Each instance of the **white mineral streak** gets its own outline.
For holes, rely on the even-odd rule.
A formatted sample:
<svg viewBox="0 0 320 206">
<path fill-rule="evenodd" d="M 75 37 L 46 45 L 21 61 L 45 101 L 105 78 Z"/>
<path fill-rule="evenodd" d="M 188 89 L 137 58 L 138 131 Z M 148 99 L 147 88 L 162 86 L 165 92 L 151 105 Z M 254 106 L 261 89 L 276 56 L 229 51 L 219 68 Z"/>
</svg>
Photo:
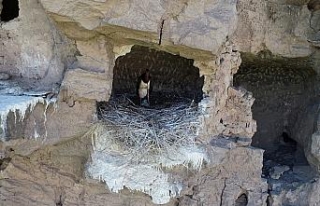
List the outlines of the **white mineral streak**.
<svg viewBox="0 0 320 206">
<path fill-rule="evenodd" d="M 195 145 L 191 145 L 187 146 L 180 146 L 176 151 L 172 151 L 169 153 L 161 155 L 156 156 L 153 158 L 159 160 L 158 164 L 160 164 L 165 167 L 172 168 L 178 165 L 182 165 L 186 167 L 190 167 L 191 165 L 191 169 L 193 169 L 200 170 L 202 166 L 204 160 L 208 161 L 206 154 L 203 148 L 198 147 Z"/>
<path fill-rule="evenodd" d="M 40 136 L 35 128 L 34 133 L 34 138 L 36 139 L 40 137 Z"/>
<path fill-rule="evenodd" d="M 155 204 L 163 204 L 168 203 L 170 199 L 179 195 L 183 187 L 182 180 L 176 180 L 173 174 L 162 172 L 161 167 L 171 168 L 178 165 L 186 167 L 192 167 L 189 169 L 195 169 L 199 170 L 201 168 L 203 161 L 208 161 L 207 155 L 204 149 L 192 144 L 188 146 L 180 146 L 178 149 L 165 152 L 160 155 L 155 155 L 149 154 L 141 157 L 140 163 L 129 161 L 134 158 L 134 155 L 122 150 L 115 142 L 107 138 L 100 138 L 104 135 L 95 134 L 93 138 L 92 138 L 93 150 L 91 163 L 88 164 L 87 171 L 88 176 L 106 183 L 109 189 L 114 192 L 118 192 L 125 187 L 131 190 L 135 190 L 143 192 L 151 196 L 152 200 Z"/>
<path fill-rule="evenodd" d="M 22 119 L 23 121 L 25 114 L 29 107 L 31 111 L 32 111 L 37 103 L 42 103 L 43 105 L 45 100 L 41 97 L 21 96 L 0 95 L 0 119 L 1 119 L 0 123 L 0 127 L 2 131 L 1 139 L 5 137 L 6 133 L 7 121 L 7 117 L 10 112 L 13 112 L 16 118 L 16 113 L 18 112 L 21 121 Z"/>
<path fill-rule="evenodd" d="M 111 191 L 118 192 L 126 187 L 131 190 L 137 190 L 145 193 L 151 196 L 154 203 L 158 204 L 162 204 L 166 203 L 170 201 L 170 197 L 175 197 L 182 190 L 182 185 L 178 183 L 169 182 L 170 175 L 162 172 L 155 168 L 150 165 L 144 164 L 129 164 L 125 156 L 115 156 L 101 152 L 95 151 L 92 155 L 92 163 L 88 169 L 88 173 L 95 179 L 98 179 L 105 182 Z"/>
<path fill-rule="evenodd" d="M 46 138 L 48 133 L 47 132 L 47 111 L 50 105 L 52 104 L 53 106 L 54 112 L 57 108 L 57 98 L 54 98 L 50 99 L 45 99 L 45 108 L 43 113 L 44 117 L 44 121 L 45 133 L 45 140 Z"/>
</svg>

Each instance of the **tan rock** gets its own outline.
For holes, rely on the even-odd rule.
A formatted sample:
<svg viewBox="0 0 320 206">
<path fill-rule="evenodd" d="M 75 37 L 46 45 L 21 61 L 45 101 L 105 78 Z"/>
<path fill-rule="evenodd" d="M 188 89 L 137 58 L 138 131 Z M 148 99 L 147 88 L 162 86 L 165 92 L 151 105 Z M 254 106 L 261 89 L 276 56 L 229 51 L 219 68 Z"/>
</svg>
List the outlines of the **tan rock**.
<svg viewBox="0 0 320 206">
<path fill-rule="evenodd" d="M 111 81 L 107 77 L 106 73 L 101 73 L 91 72 L 80 69 L 73 69 L 67 71 L 61 87 L 62 93 L 62 98 L 68 101 L 68 99 L 73 98 L 74 102 L 80 99 L 86 99 L 100 101 L 107 101 L 110 95 L 111 91 Z"/>
<path fill-rule="evenodd" d="M 315 166 L 319 170 L 318 166 L 320 163 L 320 152 L 319 147 L 320 149 L 319 133 L 317 132 L 313 134 L 311 138 L 311 142 L 310 142 L 306 145 L 306 149 L 305 150 L 306 156 L 309 162 Z"/>
<path fill-rule="evenodd" d="M 232 39 L 241 51 L 251 52 L 256 53 L 262 50 L 267 49 L 271 51 L 274 54 L 287 57 L 299 57 L 311 55 L 312 49 L 307 41 L 310 36 L 315 35 L 315 31 L 310 26 L 308 20 L 311 16 L 311 14 L 308 10 L 305 4 L 305 1 L 297 2 L 299 1 L 266 1 L 257 0 L 249 2 L 243 1 L 238 1 L 239 19 L 235 34 Z"/>
<path fill-rule="evenodd" d="M 100 72 L 103 73 L 107 73 L 108 77 L 108 79 L 110 78 L 111 80 L 112 69 L 114 65 L 114 56 L 112 52 L 112 47 L 108 41 L 107 39 L 102 36 L 100 36 L 100 37 L 86 41 L 76 41 L 77 47 L 80 53 L 80 55 L 76 57 L 78 61 L 74 64 L 77 64 L 74 66 L 88 71 Z"/>
<path fill-rule="evenodd" d="M 10 75 L 6 73 L 0 73 L 0 80 L 6 80 L 10 79 Z"/>
<path fill-rule="evenodd" d="M 280 194 L 272 194 L 272 206 L 280 206 L 285 204 L 302 205 L 313 205 L 315 206 L 320 204 L 319 193 L 319 181 L 313 181 L 315 182 L 311 182 L 303 184 L 298 187 L 294 190 L 284 190 L 280 191 Z"/>
<path fill-rule="evenodd" d="M 0 70 L 14 77 L 20 77 L 28 79 L 37 79 L 35 88 L 40 84 L 42 88 L 51 86 L 62 79 L 63 73 L 65 68 L 64 64 L 68 65 L 73 58 L 73 54 L 75 51 L 71 41 L 63 36 L 59 31 L 55 29 L 54 24 L 48 17 L 41 5 L 34 0 L 26 2 L 27 1 L 19 2 L 19 16 L 11 21 L 5 22 L 1 22 L 2 28 L 0 31 L 1 40 L 0 53 Z M 34 13 L 30 13 L 31 9 Z"/>
<path fill-rule="evenodd" d="M 197 144 L 201 145 L 208 157 L 198 170 L 186 168 L 185 162 L 179 166 L 162 168 L 157 165 L 153 169 L 161 168 L 157 174 L 171 175 L 169 180 L 177 180 L 174 184 L 179 194 L 172 190 L 166 190 L 167 198 L 158 202 L 168 202 L 167 205 L 235 205 L 239 197 L 247 197 L 248 205 L 266 205 L 267 194 L 267 182 L 261 178 L 263 155 L 263 151 L 250 146 L 252 137 L 258 129 L 251 110 L 254 100 L 252 94 L 242 88 L 233 88 L 233 76 L 237 71 L 241 63 L 240 51 L 254 53 L 267 49 L 277 55 L 289 57 L 309 56 L 317 47 L 316 31 L 318 27 L 317 6 L 308 8 L 306 0 L 254 1 L 212 0 L 193 1 L 183 0 L 172 1 L 102 0 L 85 1 L 61 0 L 54 1 L 42 0 L 19 1 L 20 13 L 18 18 L 6 23 L 1 23 L 0 70 L 14 77 L 22 76 L 23 82 L 34 80 L 31 86 L 42 89 L 39 85 L 48 87 L 50 92 L 53 84 L 62 80 L 57 102 L 53 104 L 37 104 L 32 111 L 28 111 L 25 119 L 16 122 L 13 111 L 8 121 L 13 139 L 0 143 L 1 168 L 0 177 L 0 200 L 8 205 L 154 205 L 146 192 L 131 191 L 123 188 L 118 194 L 112 193 L 104 182 L 99 182 L 85 175 L 93 157 L 93 143 L 87 132 L 91 124 L 95 122 L 97 113 L 96 101 L 108 101 L 112 90 L 112 71 L 116 58 L 129 52 L 133 45 L 141 45 L 165 51 L 195 60 L 194 64 L 204 76 L 204 98 L 199 104 L 199 109 L 204 113 L 199 118 L 202 126 Z M 273 206 L 293 202 L 296 206 L 307 202 L 311 205 L 319 205 L 319 191 L 318 182 L 298 186 L 296 191 L 284 191 L 277 195 L 272 194 Z M 317 168 L 320 163 L 318 131 L 310 138 L 304 130 L 299 128 L 300 132 L 296 141 L 304 146 L 309 161 Z M 313 126 L 313 120 L 309 116 L 296 122 L 300 125 L 308 124 Z M 101 166 L 105 165 L 104 155 L 100 161 L 92 163 Z M 98 166 L 94 177 L 99 177 L 100 171 Z M 274 188 L 281 188 L 282 184 L 275 184 Z M 162 34 L 161 45 L 157 44 Z"/>
<path fill-rule="evenodd" d="M 213 51 L 215 54 L 223 43 L 225 38 L 233 33 L 236 26 L 236 4 L 234 1 L 210 0 L 198 2 L 189 2 L 185 0 L 156 2 L 132 0 L 120 1 L 97 2 L 91 1 L 82 1 L 78 2 L 61 0 L 57 2 L 53 3 L 47 0 L 41 0 L 43 7 L 50 13 L 65 17 L 74 22 L 78 23 L 88 30 L 93 30 L 98 28 L 101 31 L 110 33 L 102 28 L 108 29 L 109 25 L 114 25 L 124 27 L 133 30 L 146 32 L 148 38 L 147 42 L 158 43 L 162 23 L 163 23 L 162 38 L 176 45 L 182 45 L 203 50 Z M 141 35 L 132 35 L 134 32 L 129 30 L 119 35 L 129 38 L 141 39 Z M 63 5 L 63 9 L 59 9 L 58 5 Z M 58 22 L 62 18 L 56 18 Z"/>
</svg>

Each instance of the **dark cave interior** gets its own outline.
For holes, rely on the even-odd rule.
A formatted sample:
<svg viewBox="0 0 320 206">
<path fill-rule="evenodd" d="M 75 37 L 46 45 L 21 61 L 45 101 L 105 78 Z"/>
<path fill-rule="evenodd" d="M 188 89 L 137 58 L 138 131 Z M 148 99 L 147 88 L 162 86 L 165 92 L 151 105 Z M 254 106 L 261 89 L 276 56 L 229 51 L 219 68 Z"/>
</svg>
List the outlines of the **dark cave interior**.
<svg viewBox="0 0 320 206">
<path fill-rule="evenodd" d="M 142 46 L 133 46 L 131 52 L 117 58 L 113 72 L 113 82 L 112 97 L 125 94 L 129 96 L 133 102 L 137 103 L 137 90 L 138 78 L 146 69 L 150 70 L 151 79 L 150 88 L 150 105 L 165 105 L 170 106 L 171 103 L 185 98 L 197 102 L 201 101 L 203 93 L 202 89 L 204 82 L 204 76 L 199 77 L 199 69 L 193 65 L 193 60 L 176 55 Z"/>
<path fill-rule="evenodd" d="M 2 10 L 0 16 L 1 21 L 6 22 L 7 22 L 16 18 L 19 16 L 19 1 L 17 0 L 3 0 L 2 3 Z"/>
<path fill-rule="evenodd" d="M 252 139 L 252 146 L 264 149 L 264 162 L 263 175 L 268 176 L 271 168 L 277 165 L 286 165 L 291 169 L 295 166 L 307 166 L 309 165 L 304 154 L 304 141 L 306 137 L 314 132 L 314 127 L 316 119 L 317 101 L 317 74 L 309 65 L 307 60 L 302 58 L 294 59 L 290 59 L 275 57 L 262 53 L 257 55 L 247 54 L 242 54 L 242 63 L 237 73 L 234 77 L 234 87 L 242 87 L 253 93 L 255 101 L 252 107 L 253 118 L 257 123 L 257 131 Z"/>
</svg>

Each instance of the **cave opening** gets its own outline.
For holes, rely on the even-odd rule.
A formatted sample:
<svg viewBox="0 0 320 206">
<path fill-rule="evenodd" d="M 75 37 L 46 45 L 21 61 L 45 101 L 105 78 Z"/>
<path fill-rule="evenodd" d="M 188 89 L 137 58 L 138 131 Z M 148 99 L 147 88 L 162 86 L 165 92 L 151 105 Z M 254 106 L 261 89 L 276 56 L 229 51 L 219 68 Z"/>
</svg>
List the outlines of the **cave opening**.
<svg viewBox="0 0 320 206">
<path fill-rule="evenodd" d="M 179 105 L 183 108 L 190 107 L 196 107 L 203 97 L 203 93 L 202 88 L 204 84 L 204 76 L 200 76 L 199 68 L 193 66 L 194 60 L 186 58 L 166 52 L 157 50 L 147 47 L 136 45 L 132 47 L 130 52 L 116 59 L 113 71 L 113 77 L 111 97 L 108 102 L 97 102 L 98 114 L 98 118 L 102 118 L 101 112 L 107 109 L 109 104 L 130 105 L 136 107 L 159 110 L 166 109 Z M 148 69 L 151 77 L 150 81 L 149 98 L 148 104 L 144 104 L 147 98 L 143 99 L 144 103 L 140 101 L 139 92 L 139 85 L 141 81 L 141 75 Z"/>
<path fill-rule="evenodd" d="M 2 10 L 0 16 L 0 20 L 4 22 L 7 22 L 16 18 L 19 16 L 19 1 L 17 0 L 3 0 L 2 3 Z"/>
<path fill-rule="evenodd" d="M 235 202 L 235 206 L 247 206 L 248 204 L 248 198 L 247 194 L 244 193 L 242 194 L 237 198 Z"/>
<path fill-rule="evenodd" d="M 113 81 L 111 98 L 121 95 L 127 95 L 134 104 L 139 104 L 139 99 L 137 93 L 139 81 L 139 77 L 147 68 L 150 72 L 151 77 L 150 84 L 150 107 L 155 108 L 161 108 L 168 107 L 177 101 L 192 101 L 196 103 L 201 101 L 203 94 L 202 89 L 204 82 L 204 76 L 199 76 L 199 68 L 193 66 L 194 61 L 180 56 L 142 46 L 133 46 L 130 53 L 117 58 L 113 72 Z"/>
<path fill-rule="evenodd" d="M 108 102 L 100 102 L 97 104 L 98 118 L 109 128 L 114 128 L 109 136 L 118 141 L 129 150 L 140 154 L 142 151 L 149 154 L 173 150 L 173 147 L 191 144 L 195 141 L 201 128 L 200 117 L 202 110 L 198 108 L 198 103 L 203 99 L 203 93 L 202 89 L 204 82 L 204 76 L 200 76 L 199 68 L 194 66 L 194 60 L 185 58 L 180 56 L 142 46 L 136 45 L 132 47 L 130 52 L 116 59 L 113 71 L 113 79 L 111 96 Z M 138 94 L 139 89 L 140 77 L 148 68 L 150 75 L 150 102 L 145 99 L 141 100 Z"/>
<path fill-rule="evenodd" d="M 257 130 L 252 139 L 252 146 L 264 149 L 264 156 L 262 173 L 263 177 L 276 179 L 281 178 L 285 179 L 287 174 L 291 175 L 287 180 L 293 181 L 296 170 L 307 167 L 313 170 L 310 166 L 304 154 L 304 148 L 307 137 L 312 135 L 315 130 L 315 122 L 317 111 L 317 105 L 318 100 L 317 93 L 317 74 L 310 66 L 308 60 L 303 58 L 291 59 L 272 56 L 269 52 L 262 52 L 257 55 L 243 53 L 241 56 L 243 61 L 234 77 L 234 86 L 244 88 L 252 93 L 255 99 L 252 109 L 253 118 L 257 123 Z M 282 176 L 273 175 L 281 170 Z"/>
</svg>

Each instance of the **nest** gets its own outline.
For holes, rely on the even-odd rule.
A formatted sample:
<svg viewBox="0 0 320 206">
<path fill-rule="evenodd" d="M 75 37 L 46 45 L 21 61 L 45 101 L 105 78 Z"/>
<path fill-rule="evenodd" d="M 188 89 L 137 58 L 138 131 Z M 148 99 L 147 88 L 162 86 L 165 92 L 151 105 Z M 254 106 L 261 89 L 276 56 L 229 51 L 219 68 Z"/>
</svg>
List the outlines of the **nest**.
<svg viewBox="0 0 320 206">
<path fill-rule="evenodd" d="M 104 132 L 105 137 L 111 138 L 123 147 L 123 149 L 132 153 L 156 153 L 169 152 L 176 149 L 180 146 L 194 144 L 199 132 L 200 125 L 199 116 L 201 113 L 195 105 L 192 100 L 184 98 L 176 98 L 170 102 L 170 106 L 164 107 L 160 105 L 151 107 L 142 107 L 134 104 L 132 100 L 127 96 L 123 95 L 112 99 L 107 103 L 99 107 L 99 114 L 103 124 L 106 128 Z"/>
</svg>

